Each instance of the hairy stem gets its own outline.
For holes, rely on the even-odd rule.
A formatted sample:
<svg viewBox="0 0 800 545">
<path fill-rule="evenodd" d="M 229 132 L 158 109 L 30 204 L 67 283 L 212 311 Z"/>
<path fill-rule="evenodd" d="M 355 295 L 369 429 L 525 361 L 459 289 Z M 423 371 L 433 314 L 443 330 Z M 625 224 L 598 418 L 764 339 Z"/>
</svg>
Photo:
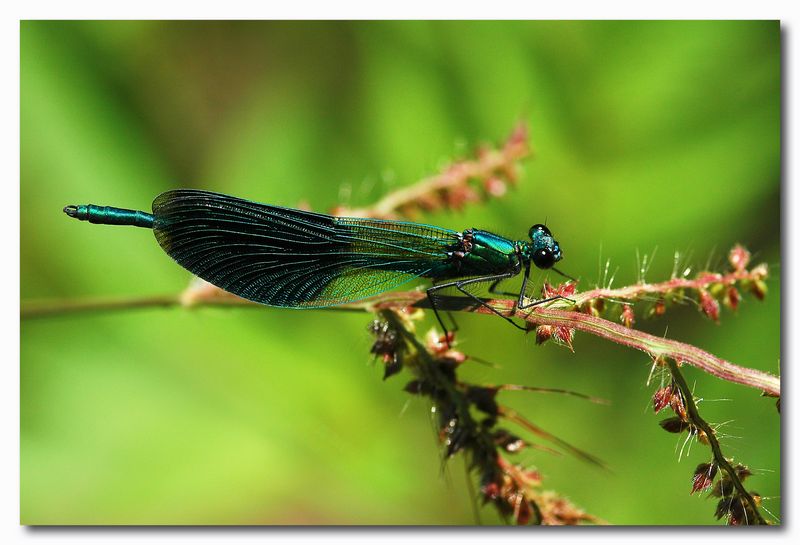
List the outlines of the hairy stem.
<svg viewBox="0 0 800 545">
<path fill-rule="evenodd" d="M 780 396 L 780 378 L 758 370 L 742 367 L 727 361 L 692 345 L 642 332 L 604 319 L 578 312 L 543 308 L 531 313 L 523 311 L 516 314 L 530 323 L 537 325 L 550 325 L 567 327 L 586 332 L 616 343 L 643 351 L 654 358 L 668 358 L 691 365 L 707 373 L 727 381 L 757 388 L 772 396 Z"/>
<path fill-rule="evenodd" d="M 647 295 L 666 295 L 682 289 L 695 290 L 701 290 L 706 289 L 715 284 L 731 285 L 737 282 L 753 280 L 760 277 L 763 273 L 759 270 L 755 271 L 749 271 L 742 269 L 723 274 L 710 272 L 701 273 L 695 278 L 681 278 L 677 277 L 660 283 L 640 283 L 620 288 L 599 288 L 578 293 L 571 297 L 579 306 L 595 299 L 602 299 L 614 301 L 629 300 L 635 300 Z"/>
<path fill-rule="evenodd" d="M 545 325 L 579 330 L 616 343 L 645 352 L 653 358 L 669 358 L 695 367 L 720 379 L 759 389 L 767 395 L 780 397 L 780 378 L 765 372 L 740 366 L 723 359 L 692 345 L 665 338 L 659 337 L 581 312 L 562 310 L 555 308 L 536 307 L 532 309 L 518 310 L 513 300 L 483 300 L 486 304 L 502 314 L 515 316 L 535 326 Z M 466 298 L 454 297 L 437 298 L 437 309 L 452 311 L 468 311 L 486 314 L 493 314 L 490 309 Z M 430 307 L 425 294 L 421 292 L 406 292 L 388 295 L 399 296 L 392 301 L 400 308 L 405 306 Z M 373 299 L 375 305 L 382 308 L 393 305 L 389 300 L 381 301 Z"/>
<path fill-rule="evenodd" d="M 182 305 L 180 293 L 163 295 L 139 297 L 131 297 L 127 296 L 119 297 L 90 298 L 71 300 L 45 301 L 28 301 L 22 305 L 20 315 L 21 319 L 45 318 L 71 314 L 120 310 L 128 310 L 140 308 L 168 307 Z M 214 304 L 210 300 L 208 304 Z"/>
<path fill-rule="evenodd" d="M 742 498 L 746 500 L 757 519 L 757 524 L 766 525 L 766 520 L 762 517 L 754 498 L 745 488 L 735 470 L 723 454 L 719 442 L 713 429 L 700 415 L 694 400 L 693 394 L 681 373 L 678 364 L 674 361 L 668 359 L 667 364 L 671 375 L 676 387 L 680 390 L 682 399 L 685 406 L 687 415 L 692 425 L 704 432 L 712 452 L 715 463 L 725 471 Z"/>
<path fill-rule="evenodd" d="M 569 328 L 588 333 L 615 343 L 642 351 L 654 358 L 667 358 L 693 366 L 720 379 L 759 389 L 767 395 L 779 397 L 781 389 L 779 377 L 759 370 L 739 366 L 692 345 L 678 341 L 656 336 L 581 312 L 551 308 L 564 304 L 574 305 L 557 301 L 548 308 L 536 307 L 532 309 L 518 310 L 513 300 L 485 299 L 485 303 L 502 314 L 515 316 L 534 326 L 552 326 Z M 86 301 L 70 301 L 44 302 L 22 307 L 22 318 L 34 318 L 68 313 L 135 308 L 174 306 L 196 307 L 205 306 L 229 306 L 259 308 L 265 307 L 237 297 L 218 289 L 201 288 L 196 294 L 190 295 Z M 324 310 L 331 311 L 353 311 L 374 312 L 384 309 L 431 308 L 424 291 L 407 291 L 387 293 L 361 301 Z M 437 297 L 437 308 L 441 311 L 458 311 L 492 314 L 488 307 L 477 305 L 475 301 L 464 297 Z M 574 294 L 574 298 L 579 301 L 582 294 Z"/>
</svg>

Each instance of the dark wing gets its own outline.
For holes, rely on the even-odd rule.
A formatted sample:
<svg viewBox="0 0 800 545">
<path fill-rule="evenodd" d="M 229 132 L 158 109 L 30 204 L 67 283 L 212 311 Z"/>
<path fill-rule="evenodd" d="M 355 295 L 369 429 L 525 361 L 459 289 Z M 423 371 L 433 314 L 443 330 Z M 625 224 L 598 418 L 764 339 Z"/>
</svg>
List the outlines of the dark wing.
<svg viewBox="0 0 800 545">
<path fill-rule="evenodd" d="M 325 307 L 359 300 L 394 288 L 420 276 L 430 276 L 447 267 L 445 263 L 447 249 L 458 241 L 458 234 L 454 231 L 416 223 L 339 217 L 261 204 L 220 194 L 196 190 L 175 190 L 160 194 L 153 202 L 155 236 L 164 251 L 182 266 L 201 278 L 225 290 L 252 301 L 278 307 Z"/>
</svg>

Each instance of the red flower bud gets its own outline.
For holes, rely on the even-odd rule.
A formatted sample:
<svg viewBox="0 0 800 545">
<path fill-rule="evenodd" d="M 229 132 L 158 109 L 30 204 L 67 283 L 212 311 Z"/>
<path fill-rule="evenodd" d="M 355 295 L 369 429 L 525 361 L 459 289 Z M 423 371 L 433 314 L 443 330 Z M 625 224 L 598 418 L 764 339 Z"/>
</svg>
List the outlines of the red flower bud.
<svg viewBox="0 0 800 545">
<path fill-rule="evenodd" d="M 699 301 L 702 312 L 717 323 L 719 320 L 719 312 L 720 308 L 718 302 L 710 293 L 705 290 L 701 290 L 699 293 Z"/>
<path fill-rule="evenodd" d="M 461 210 L 466 203 L 478 201 L 479 197 L 476 191 L 468 185 L 460 185 L 452 188 L 444 193 L 444 197 L 448 207 L 457 210 Z"/>
<path fill-rule="evenodd" d="M 426 336 L 425 340 L 428 348 L 431 352 L 437 356 L 446 355 L 455 359 L 460 360 L 459 363 L 464 361 L 467 357 L 462 354 L 449 348 L 454 344 L 455 333 L 449 330 L 446 335 L 440 334 L 434 330 L 430 330 Z"/>
<path fill-rule="evenodd" d="M 748 467 L 741 464 L 737 464 L 734 468 L 735 473 L 741 481 L 743 481 L 752 475 L 752 471 Z"/>
<path fill-rule="evenodd" d="M 574 329 L 569 327 L 561 326 L 555 326 L 553 333 L 553 340 L 562 345 L 566 346 L 570 351 L 574 352 L 572 343 L 574 336 Z"/>
<path fill-rule="evenodd" d="M 711 487 L 713 483 L 713 481 L 718 469 L 716 465 L 712 463 L 702 463 L 697 466 L 693 476 L 691 493 L 701 492 Z"/>
<path fill-rule="evenodd" d="M 681 396 L 677 392 L 670 398 L 670 406 L 675 413 L 680 418 L 685 421 L 687 420 L 687 414 L 686 409 L 682 400 Z"/>
<path fill-rule="evenodd" d="M 653 408 L 655 413 L 659 412 L 669 405 L 674 393 L 672 386 L 666 386 L 668 387 L 661 388 L 655 392 L 652 398 L 653 402 Z"/>
<path fill-rule="evenodd" d="M 622 313 L 620 317 L 621 322 L 627 327 L 631 328 L 635 321 L 635 316 L 631 305 L 625 304 L 623 307 Z"/>
<path fill-rule="evenodd" d="M 740 299 L 740 295 L 737 289 L 733 286 L 729 286 L 725 294 L 724 301 L 723 299 L 724 304 L 733 310 L 737 310 Z"/>
<path fill-rule="evenodd" d="M 500 492 L 500 487 L 496 482 L 490 482 L 482 487 L 481 491 L 486 501 L 494 500 L 499 496 Z"/>
<path fill-rule="evenodd" d="M 572 282 L 568 282 L 555 286 L 555 287 L 546 282 L 542 285 L 542 298 L 550 298 L 558 296 L 569 298 L 575 293 L 576 288 L 576 284 Z"/>
<path fill-rule="evenodd" d="M 519 525 L 525 525 L 529 523 L 532 517 L 533 512 L 530 503 L 523 497 L 519 502 L 515 510 L 516 522 Z"/>
<path fill-rule="evenodd" d="M 536 328 L 536 344 L 542 344 L 550 339 L 553 335 L 553 326 L 545 325 L 541 325 Z"/>
<path fill-rule="evenodd" d="M 728 259 L 730 264 L 734 271 L 739 272 L 744 271 L 749 263 L 751 257 L 750 252 L 741 245 L 737 244 L 729 253 Z"/>
<path fill-rule="evenodd" d="M 541 478 L 542 480 L 541 473 L 537 470 L 526 470 L 522 472 L 529 485 L 533 486 L 541 484 Z"/>
<path fill-rule="evenodd" d="M 507 191 L 507 186 L 505 182 L 497 177 L 493 176 L 488 178 L 484 182 L 484 188 L 486 193 L 494 197 L 500 197 L 504 195 Z"/>
<path fill-rule="evenodd" d="M 757 279 L 752 282 L 750 287 L 751 291 L 759 300 L 763 300 L 765 298 L 767 291 L 767 285 L 763 280 Z"/>
</svg>

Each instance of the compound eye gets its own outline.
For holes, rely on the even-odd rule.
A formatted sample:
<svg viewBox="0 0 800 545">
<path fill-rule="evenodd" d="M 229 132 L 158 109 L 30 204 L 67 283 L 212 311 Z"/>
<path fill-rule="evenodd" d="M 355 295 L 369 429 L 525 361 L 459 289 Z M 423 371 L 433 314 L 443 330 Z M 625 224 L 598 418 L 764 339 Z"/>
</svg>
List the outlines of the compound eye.
<svg viewBox="0 0 800 545">
<path fill-rule="evenodd" d="M 550 268 L 555 264 L 555 260 L 554 255 L 551 250 L 544 248 L 535 251 L 532 256 L 532 260 L 537 267 L 541 269 L 546 269 Z"/>
<path fill-rule="evenodd" d="M 549 230 L 545 225 L 541 224 L 536 224 L 532 226 L 529 232 L 529 236 L 532 240 L 535 233 L 539 232 L 547 236 L 551 236 L 551 232 Z"/>
</svg>

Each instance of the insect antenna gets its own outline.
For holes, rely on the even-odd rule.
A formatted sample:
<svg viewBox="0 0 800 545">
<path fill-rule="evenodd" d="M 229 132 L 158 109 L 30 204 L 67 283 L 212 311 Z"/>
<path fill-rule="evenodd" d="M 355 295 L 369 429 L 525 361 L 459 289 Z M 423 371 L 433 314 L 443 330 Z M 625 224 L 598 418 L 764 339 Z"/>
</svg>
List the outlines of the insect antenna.
<svg viewBox="0 0 800 545">
<path fill-rule="evenodd" d="M 577 279 L 555 268 L 550 269 L 562 276 L 577 283 L 578 281 Z"/>
</svg>

